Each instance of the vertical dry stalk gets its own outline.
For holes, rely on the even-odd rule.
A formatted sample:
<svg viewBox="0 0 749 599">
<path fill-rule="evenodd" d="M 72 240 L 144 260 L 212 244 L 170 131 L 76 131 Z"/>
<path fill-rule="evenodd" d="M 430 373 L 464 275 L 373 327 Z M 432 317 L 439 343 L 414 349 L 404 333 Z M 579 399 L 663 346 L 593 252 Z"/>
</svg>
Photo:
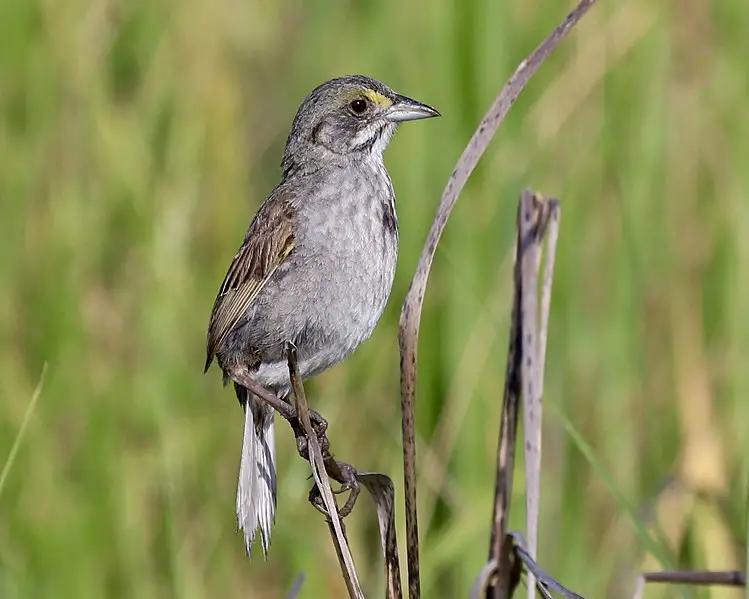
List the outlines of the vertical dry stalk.
<svg viewBox="0 0 749 599">
<path fill-rule="evenodd" d="M 520 342 L 521 383 L 525 442 L 524 446 L 526 487 L 526 534 L 528 541 L 528 553 L 536 560 L 540 501 L 541 434 L 542 411 L 539 372 L 544 368 L 538 361 L 538 275 L 541 257 L 542 215 L 541 200 L 528 190 L 523 190 L 519 214 L 519 244 L 521 252 L 516 258 L 520 268 L 521 287 L 520 318 L 521 325 Z M 529 572 L 527 585 L 528 599 L 534 599 L 536 594 L 535 577 Z"/>
<path fill-rule="evenodd" d="M 542 438 L 542 404 L 546 346 L 555 253 L 558 234 L 560 206 L 557 200 L 546 200 L 525 190 L 521 202 L 521 215 L 520 234 L 525 246 L 525 235 L 532 236 L 519 259 L 521 266 L 521 336 L 522 354 L 520 360 L 524 419 L 526 480 L 526 532 L 528 539 L 527 551 L 532 559 L 536 559 L 540 505 L 540 482 Z M 546 268 L 543 282 L 541 315 L 538 310 L 538 281 L 540 268 L 542 240 L 548 235 Z M 533 599 L 535 595 L 535 577 L 529 571 L 528 580 L 528 598 Z"/>
<path fill-rule="evenodd" d="M 512 592 L 510 576 L 510 563 L 512 548 L 507 542 L 507 533 L 510 503 L 512 495 L 514 464 L 520 398 L 521 362 L 521 313 L 520 309 L 522 289 L 520 261 L 523 251 L 521 241 L 523 237 L 520 214 L 522 209 L 522 204 L 518 208 L 517 236 L 515 253 L 514 286 L 513 298 L 502 412 L 500 422 L 496 470 L 494 507 L 490 540 L 489 563 L 496 564 L 496 578 L 488 584 L 487 599 L 509 598 Z"/>
<path fill-rule="evenodd" d="M 544 597 L 550 597 L 549 588 L 570 599 L 580 599 L 579 595 L 567 589 L 538 566 L 530 548 L 519 533 L 507 534 L 507 527 L 512 490 L 514 462 L 521 388 L 525 413 L 531 412 L 534 416 L 526 421 L 526 462 L 532 466 L 527 470 L 527 526 L 532 535 L 537 533 L 540 501 L 540 445 L 541 403 L 547 330 L 560 211 L 558 200 L 546 200 L 528 190 L 523 190 L 518 208 L 512 312 L 502 414 L 499 434 L 495 494 L 489 561 L 480 573 L 473 587 L 472 597 L 485 596 L 490 599 L 512 597 L 519 582 L 521 563 L 528 575 L 529 594 L 538 589 Z M 538 285 L 542 244 L 547 238 L 547 256 L 541 293 L 541 309 L 538 313 Z"/>
<path fill-rule="evenodd" d="M 541 398 L 545 350 L 541 350 L 545 343 L 555 246 L 558 233 L 558 202 L 544 200 L 526 189 L 522 194 L 518 211 L 516 251 L 516 260 L 514 272 L 514 295 L 502 412 L 499 435 L 494 505 L 489 562 L 497 564 L 497 576 L 489 585 L 487 596 L 493 598 L 507 598 L 511 595 L 510 554 L 512 548 L 506 543 L 517 431 L 521 386 L 524 400 L 527 495 L 527 528 L 532 541 L 528 549 L 529 556 L 534 559 L 540 501 Z M 543 287 L 541 319 L 538 323 L 538 274 L 540 266 L 541 244 L 548 223 L 551 223 L 547 263 Z M 535 583 L 533 573 L 529 572 L 529 595 L 534 595 Z"/>
<path fill-rule="evenodd" d="M 345 530 L 338 514 L 338 507 L 333 495 L 319 443 L 311 423 L 308 404 L 297 362 L 296 349 L 290 345 L 288 349 L 288 366 L 293 390 L 296 401 L 297 416 L 307 439 L 310 465 L 313 477 L 322 497 L 328 516 L 328 524 L 330 532 L 336 551 L 349 595 L 350 599 L 364 599 L 364 597 L 345 534 Z"/>
<path fill-rule="evenodd" d="M 410 599 L 420 598 L 418 532 L 416 490 L 416 465 L 414 419 L 416 380 L 417 348 L 422 306 L 429 274 L 436 249 L 450 214 L 468 178 L 519 94 L 547 57 L 597 0 L 581 0 L 575 9 L 513 73 L 478 126 L 460 158 L 444 190 L 436 216 L 424 247 L 401 312 L 399 328 L 399 343 L 401 358 L 402 427 L 404 460 L 404 485 L 406 504 L 406 515 L 409 593 Z"/>
</svg>

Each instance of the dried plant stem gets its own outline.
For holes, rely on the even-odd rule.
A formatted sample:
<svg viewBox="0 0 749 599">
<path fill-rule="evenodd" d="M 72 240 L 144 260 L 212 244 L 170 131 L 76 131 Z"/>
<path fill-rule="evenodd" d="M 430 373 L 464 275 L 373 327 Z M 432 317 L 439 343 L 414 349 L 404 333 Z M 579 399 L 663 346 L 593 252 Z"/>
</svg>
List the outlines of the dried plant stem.
<svg viewBox="0 0 749 599">
<path fill-rule="evenodd" d="M 349 595 L 353 599 L 364 599 L 364 597 L 345 534 L 345 530 L 338 514 L 338 507 L 334 498 L 326 470 L 325 463 L 317 437 L 311 423 L 309 409 L 297 363 L 296 348 L 289 344 L 288 351 L 288 365 L 293 390 L 296 401 L 296 412 L 308 443 L 309 460 L 314 480 L 323 500 L 328 516 L 328 524 Z"/>
<path fill-rule="evenodd" d="M 706 586 L 708 585 L 746 588 L 746 578 L 744 572 L 738 571 L 727 571 L 723 572 L 711 571 L 673 571 L 671 572 L 655 572 L 645 573 L 641 576 L 644 582 L 655 583 L 686 584 Z"/>
<path fill-rule="evenodd" d="M 548 334 L 548 326 L 550 310 L 552 286 L 557 244 L 559 232 L 560 206 L 557 200 L 549 200 L 549 208 L 548 221 L 546 225 L 546 249 L 544 275 L 541 296 L 541 306 L 538 355 L 541 362 L 545 364 Z M 540 371 L 540 386 L 543 391 L 545 369 Z"/>
<path fill-rule="evenodd" d="M 520 258 L 521 270 L 521 342 L 522 346 L 521 369 L 525 441 L 524 445 L 526 472 L 526 529 L 528 537 L 527 551 L 534 560 L 536 557 L 540 503 L 540 475 L 541 467 L 543 392 L 545 365 L 545 350 L 548 333 L 548 321 L 551 297 L 551 288 L 560 210 L 558 200 L 546 200 L 526 190 L 521 197 L 521 210 L 520 237 L 523 241 L 523 253 Z M 548 235 L 546 268 L 543 282 L 541 315 L 538 311 L 538 282 L 541 258 L 542 240 Z M 533 572 L 528 573 L 528 598 L 532 599 L 535 595 L 535 582 Z"/>
<path fill-rule="evenodd" d="M 519 237 L 521 252 L 517 257 L 521 274 L 520 311 L 521 331 L 519 336 L 521 341 L 521 383 L 523 407 L 526 492 L 526 533 L 529 539 L 528 551 L 532 559 L 536 558 L 540 504 L 541 432 L 542 406 L 540 384 L 540 373 L 545 366 L 539 362 L 538 350 L 538 275 L 541 257 L 541 241 L 543 233 L 541 200 L 528 190 L 524 190 L 521 198 L 519 216 Z M 528 599 L 534 599 L 536 587 L 533 572 L 528 572 Z"/>
<path fill-rule="evenodd" d="M 414 410 L 416 383 L 417 350 L 422 306 L 430 269 L 437 246 L 450 214 L 468 178 L 512 105 L 529 80 L 552 51 L 593 4 L 596 0 L 581 0 L 577 7 L 527 59 L 522 62 L 507 82 L 474 133 L 459 160 L 444 190 L 436 216 L 424 247 L 401 312 L 399 328 L 399 342 L 401 358 L 402 431 L 403 435 L 404 469 L 404 485 L 405 489 L 409 595 L 410 599 L 418 599 L 420 595 L 418 529 L 416 492 Z"/>
<path fill-rule="evenodd" d="M 511 547 L 507 547 L 506 538 L 510 503 L 512 495 L 514 463 L 520 400 L 521 360 L 521 313 L 520 309 L 522 288 L 520 261 L 523 250 L 521 242 L 522 237 L 521 220 L 517 221 L 518 232 L 515 252 L 514 285 L 513 299 L 502 413 L 500 422 L 496 476 L 494 508 L 490 541 L 490 563 L 497 564 L 496 578 L 488 586 L 487 598 L 509 598 L 512 593 L 510 577 L 510 559 Z"/>
<path fill-rule="evenodd" d="M 289 344 L 287 356 L 290 378 L 296 402 L 296 407 L 278 398 L 274 393 L 255 382 L 246 372 L 235 375 L 238 382 L 277 411 L 289 422 L 296 436 L 300 455 L 310 462 L 315 485 L 310 493 L 310 501 L 319 511 L 324 512 L 350 598 L 363 598 L 362 592 L 347 539 L 342 519 L 352 511 L 362 485 L 367 490 L 375 503 L 385 564 L 387 599 L 402 599 L 399 559 L 395 523 L 394 500 L 395 492 L 392 480 L 384 474 L 373 472 L 360 472 L 351 465 L 336 460 L 331 454 L 325 430 L 326 423 L 322 417 L 309 409 L 297 363 L 296 349 Z M 343 507 L 338 509 L 329 480 L 335 480 L 343 486 L 336 494 L 347 490 L 351 493 Z M 290 593 L 290 597 L 297 596 L 301 580 Z"/>
<path fill-rule="evenodd" d="M 541 402 L 545 351 L 541 348 L 545 344 L 553 269 L 555 242 L 558 235 L 559 205 L 555 200 L 546 200 L 526 189 L 521 196 L 518 211 L 513 303 L 502 415 L 500 424 L 494 504 L 489 562 L 497 565 L 496 577 L 488 584 L 487 598 L 506 598 L 511 596 L 513 579 L 510 570 L 512 546 L 507 544 L 507 525 L 512 494 L 512 480 L 521 387 L 524 400 L 527 504 L 527 527 L 529 536 L 536 541 L 540 496 L 541 421 Z M 540 266 L 541 244 L 551 222 L 550 239 L 542 295 L 542 315 L 538 315 L 538 277 Z M 530 570 L 528 578 L 529 594 L 534 593 L 535 587 L 534 573 Z M 526 551 L 535 560 L 535 543 Z"/>
<path fill-rule="evenodd" d="M 536 581 L 535 584 L 544 597 L 551 597 L 550 591 L 552 590 L 566 599 L 584 599 L 582 596 L 568 589 L 554 578 L 542 570 L 533 558 L 525 548 L 524 544 L 524 540 L 519 533 L 511 533 L 509 536 L 514 539 L 514 553 L 523 564 L 529 575 L 529 584 L 530 586 L 531 574 Z"/>
<path fill-rule="evenodd" d="M 386 599 L 402 599 L 402 589 L 400 577 L 400 569 L 395 524 L 394 504 L 395 498 L 395 491 L 392 479 L 382 474 L 361 472 L 358 476 L 359 482 L 368 490 L 376 505 L 382 547 L 385 560 L 386 586 Z"/>
</svg>

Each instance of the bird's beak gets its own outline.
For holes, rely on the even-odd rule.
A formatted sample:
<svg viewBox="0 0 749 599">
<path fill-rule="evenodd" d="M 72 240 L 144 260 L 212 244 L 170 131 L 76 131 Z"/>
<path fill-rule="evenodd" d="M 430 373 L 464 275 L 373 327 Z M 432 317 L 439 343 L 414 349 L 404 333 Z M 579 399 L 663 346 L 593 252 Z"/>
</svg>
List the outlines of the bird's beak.
<svg viewBox="0 0 749 599">
<path fill-rule="evenodd" d="M 397 95 L 393 104 L 385 113 L 385 118 L 394 123 L 442 116 L 437 110 L 425 104 L 412 99 L 405 96 Z"/>
</svg>

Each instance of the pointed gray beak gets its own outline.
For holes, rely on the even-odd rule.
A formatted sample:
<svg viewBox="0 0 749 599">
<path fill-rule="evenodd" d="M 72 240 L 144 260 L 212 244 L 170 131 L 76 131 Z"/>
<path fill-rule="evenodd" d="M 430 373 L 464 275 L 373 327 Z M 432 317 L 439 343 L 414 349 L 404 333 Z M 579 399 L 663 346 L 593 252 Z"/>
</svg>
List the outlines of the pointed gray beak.
<svg viewBox="0 0 749 599">
<path fill-rule="evenodd" d="M 385 118 L 394 123 L 442 116 L 437 110 L 425 104 L 404 96 L 396 95 L 394 104 L 385 112 Z"/>
</svg>

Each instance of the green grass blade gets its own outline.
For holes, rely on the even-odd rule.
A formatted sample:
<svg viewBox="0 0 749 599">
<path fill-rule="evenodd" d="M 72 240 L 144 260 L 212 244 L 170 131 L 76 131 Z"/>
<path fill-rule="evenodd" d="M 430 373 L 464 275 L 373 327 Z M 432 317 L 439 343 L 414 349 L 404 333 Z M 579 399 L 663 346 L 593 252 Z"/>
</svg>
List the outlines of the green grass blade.
<svg viewBox="0 0 749 599">
<path fill-rule="evenodd" d="M 24 434 L 32 416 L 37 402 L 43 388 L 47 370 L 47 364 L 45 362 L 41 375 L 25 413 L 24 418 L 10 450 L 8 457 L 0 474 L 0 496 L 2 496 L 3 489 L 11 468 L 14 461 L 23 438 Z"/>
</svg>

